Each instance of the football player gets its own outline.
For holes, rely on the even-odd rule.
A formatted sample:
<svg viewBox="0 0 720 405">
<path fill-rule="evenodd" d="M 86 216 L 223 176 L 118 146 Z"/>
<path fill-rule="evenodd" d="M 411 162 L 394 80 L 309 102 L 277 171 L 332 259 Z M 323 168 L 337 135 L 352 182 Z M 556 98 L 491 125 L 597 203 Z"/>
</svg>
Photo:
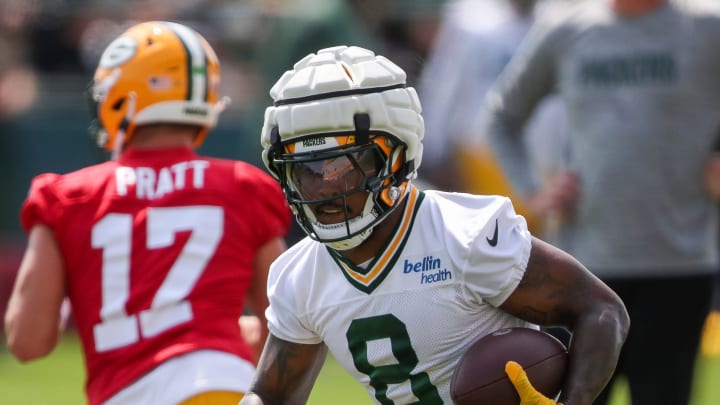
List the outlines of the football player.
<svg viewBox="0 0 720 405">
<path fill-rule="evenodd" d="M 475 339 L 503 327 L 560 325 L 573 330 L 569 369 L 559 400 L 574 404 L 590 404 L 611 376 L 630 323 L 623 304 L 617 295 L 568 254 L 530 235 L 523 217 L 516 214 L 509 198 L 420 190 L 412 184 L 422 159 L 424 126 L 416 90 L 406 85 L 406 73 L 391 61 L 364 48 L 339 46 L 318 51 L 305 57 L 279 79 L 270 91 L 275 104 L 267 109 L 262 133 L 263 159 L 269 170 L 278 178 L 297 220 L 308 236 L 284 253 L 271 266 L 268 289 L 270 306 L 266 312 L 270 333 L 253 384 L 241 404 L 305 403 L 328 350 L 378 404 L 451 404 L 450 379 L 459 358 Z M 511 362 L 506 370 L 526 405 L 556 403 L 533 389 L 524 372 Z"/>
<path fill-rule="evenodd" d="M 259 318 L 262 341 L 268 335 L 263 312 L 268 303 L 265 289 L 269 264 L 286 248 L 284 239 L 293 217 L 276 181 L 263 170 L 244 162 L 204 157 L 195 152 L 215 122 L 226 101 L 219 97 L 220 67 L 214 51 L 202 36 L 185 25 L 158 21 L 136 24 L 112 42 L 103 53 L 90 88 L 99 144 L 116 159 L 63 175 L 42 173 L 33 180 L 21 213 L 21 223 L 30 236 L 5 319 L 9 348 L 22 363 L 48 355 L 59 341 L 61 302 L 68 296 L 83 349 L 87 377 L 86 390 L 89 404 L 237 404 L 249 386 L 258 354 L 243 340 L 239 320 L 247 307 Z"/>
</svg>

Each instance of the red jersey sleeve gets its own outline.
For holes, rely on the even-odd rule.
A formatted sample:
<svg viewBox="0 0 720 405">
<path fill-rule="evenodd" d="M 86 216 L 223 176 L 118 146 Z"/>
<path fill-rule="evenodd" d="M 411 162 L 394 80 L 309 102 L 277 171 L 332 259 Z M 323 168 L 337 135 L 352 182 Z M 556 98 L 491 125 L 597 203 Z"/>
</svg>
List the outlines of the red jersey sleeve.
<svg viewBox="0 0 720 405">
<path fill-rule="evenodd" d="M 29 193 L 22 206 L 20 217 L 21 225 L 26 232 L 29 232 L 32 227 L 38 224 L 45 224 L 52 228 L 57 224 L 60 214 L 60 201 L 55 190 L 54 185 L 61 176 L 57 174 L 47 173 L 36 176 L 32 181 Z"/>
<path fill-rule="evenodd" d="M 251 224 L 257 232 L 259 245 L 263 245 L 275 237 L 285 237 L 289 231 L 292 220 L 292 214 L 278 182 L 271 176 L 255 166 L 239 161 L 235 166 L 235 176 L 237 181 L 243 183 L 243 189 L 252 190 L 245 196 L 248 200 L 248 208 L 253 214 L 249 216 L 255 222 Z"/>
</svg>

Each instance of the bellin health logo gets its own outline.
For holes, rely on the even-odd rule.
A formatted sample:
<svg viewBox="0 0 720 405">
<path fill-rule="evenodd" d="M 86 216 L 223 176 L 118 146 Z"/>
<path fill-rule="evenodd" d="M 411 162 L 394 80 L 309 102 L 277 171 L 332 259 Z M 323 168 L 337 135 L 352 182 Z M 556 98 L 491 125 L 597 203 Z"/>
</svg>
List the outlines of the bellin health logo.
<svg viewBox="0 0 720 405">
<path fill-rule="evenodd" d="M 426 256 L 419 262 L 411 262 L 406 259 L 403 265 L 403 271 L 405 274 L 412 273 L 421 273 L 421 284 L 427 284 L 452 279 L 452 272 L 442 267 L 440 259 L 432 256 Z"/>
</svg>

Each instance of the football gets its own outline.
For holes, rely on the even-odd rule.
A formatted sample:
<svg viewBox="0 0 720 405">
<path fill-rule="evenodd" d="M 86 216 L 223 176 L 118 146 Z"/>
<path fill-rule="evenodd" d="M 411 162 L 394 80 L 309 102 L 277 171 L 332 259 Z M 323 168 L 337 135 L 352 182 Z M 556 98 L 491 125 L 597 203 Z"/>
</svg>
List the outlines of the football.
<svg viewBox="0 0 720 405">
<path fill-rule="evenodd" d="M 526 372 L 530 381 L 535 388 L 549 398 L 554 398 L 559 392 L 563 383 L 567 366 L 567 349 L 558 339 L 545 332 L 528 328 L 506 328 L 491 333 L 480 338 L 472 343 L 460 359 L 454 371 L 451 381 L 451 396 L 456 405 L 475 405 L 482 404 L 505 405 L 517 405 L 521 402 L 518 394 L 504 371 L 506 362 L 512 360 L 520 364 Z"/>
</svg>

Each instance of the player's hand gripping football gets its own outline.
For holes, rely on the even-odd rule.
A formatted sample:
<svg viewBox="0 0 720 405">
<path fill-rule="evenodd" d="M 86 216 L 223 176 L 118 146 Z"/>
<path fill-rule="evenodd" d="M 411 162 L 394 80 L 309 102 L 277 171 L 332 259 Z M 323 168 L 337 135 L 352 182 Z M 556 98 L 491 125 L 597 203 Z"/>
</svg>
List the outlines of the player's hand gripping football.
<svg viewBox="0 0 720 405">
<path fill-rule="evenodd" d="M 544 396 L 533 387 L 521 365 L 513 361 L 506 362 L 505 371 L 520 397 L 520 405 L 563 405 L 557 403 L 553 400 Z"/>
</svg>

